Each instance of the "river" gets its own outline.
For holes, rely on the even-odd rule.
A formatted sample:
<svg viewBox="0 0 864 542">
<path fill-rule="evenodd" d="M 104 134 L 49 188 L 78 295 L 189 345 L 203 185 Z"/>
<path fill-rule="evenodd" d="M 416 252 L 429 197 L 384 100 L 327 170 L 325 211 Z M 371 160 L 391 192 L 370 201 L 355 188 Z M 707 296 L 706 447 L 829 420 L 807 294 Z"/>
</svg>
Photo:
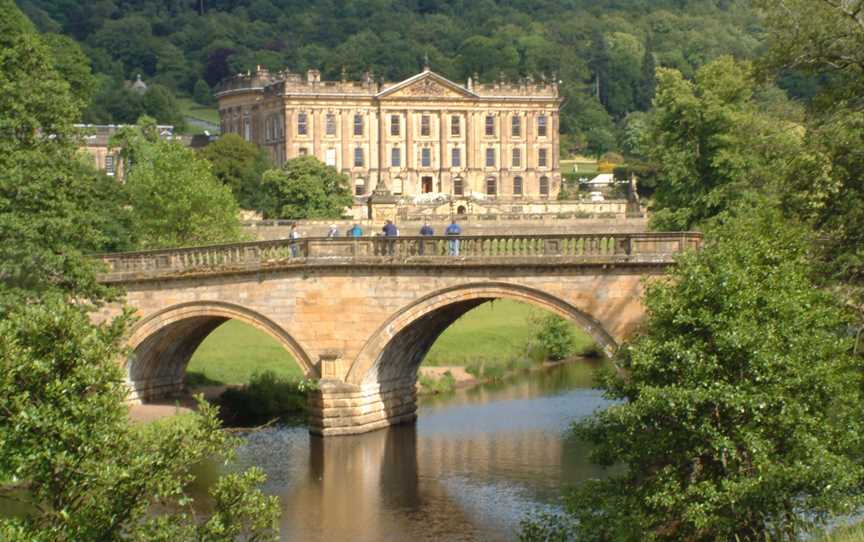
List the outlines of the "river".
<svg viewBox="0 0 864 542">
<path fill-rule="evenodd" d="M 603 471 L 589 464 L 586 446 L 567 432 L 571 422 L 607 405 L 599 391 L 591 389 L 593 369 L 584 361 L 520 376 L 514 379 L 420 400 L 417 425 L 399 426 L 359 436 L 322 438 L 309 435 L 304 427 L 271 428 L 247 435 L 238 453 L 238 467 L 257 465 L 269 475 L 265 491 L 279 496 L 282 504 L 281 534 L 284 541 L 388 541 L 515 540 L 520 520 L 531 511 L 558 508 L 561 488 L 589 477 L 602 476 Z"/>
</svg>

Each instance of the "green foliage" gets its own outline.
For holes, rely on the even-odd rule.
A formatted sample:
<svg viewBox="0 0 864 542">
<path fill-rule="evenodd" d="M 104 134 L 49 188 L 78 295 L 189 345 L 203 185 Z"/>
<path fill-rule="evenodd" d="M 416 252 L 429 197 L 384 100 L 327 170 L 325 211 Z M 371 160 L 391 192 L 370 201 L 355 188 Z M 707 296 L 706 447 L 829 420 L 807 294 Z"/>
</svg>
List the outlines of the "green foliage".
<svg viewBox="0 0 864 542">
<path fill-rule="evenodd" d="M 252 470 L 221 479 L 211 490 L 215 513 L 203 523 L 196 517 L 187 488 L 194 478 L 192 469 L 196 463 L 215 456 L 229 459 L 238 442 L 220 429 L 215 410 L 201 402 L 200 412 L 175 423 L 132 430 L 123 401 L 127 392 L 118 359 L 127 319 L 122 317 L 105 326 L 93 326 L 84 310 L 55 296 L 40 304 L 30 304 L 0 320 L 0 401 L 4 411 L 0 421 L 0 479 L 25 485 L 19 496 L 31 511 L 26 515 L 0 519 L 0 535 L 7 541 L 71 541 L 92 540 L 116 541 L 276 539 L 277 498 L 263 496 L 256 488 L 264 480 L 260 471 Z"/>
<path fill-rule="evenodd" d="M 209 105 L 213 103 L 214 99 L 209 86 L 207 84 L 203 79 L 198 79 L 195 84 L 193 90 L 193 99 L 198 103 L 202 105 Z"/>
<path fill-rule="evenodd" d="M 185 120 L 177 100 L 171 91 L 162 85 L 150 84 L 146 93 L 140 94 L 127 87 L 120 81 L 107 78 L 103 78 L 99 85 L 91 102 L 83 117 L 85 122 L 96 124 L 120 123 L 125 124 L 134 124 L 142 116 L 148 116 L 154 118 L 159 124 L 172 125 L 176 130 L 181 131 L 185 129 Z"/>
<path fill-rule="evenodd" d="M 316 389 L 317 382 L 301 379 L 288 378 L 278 375 L 272 371 L 254 372 L 247 385 L 237 388 L 229 388 L 219 397 L 219 403 L 223 411 L 223 415 L 231 425 L 254 425 L 281 418 L 286 418 L 304 414 L 306 410 L 308 392 Z"/>
<path fill-rule="evenodd" d="M 801 72 L 819 77 L 817 84 L 824 95 L 816 99 L 820 106 L 830 107 L 837 102 L 846 99 L 856 102 L 860 108 L 864 103 L 861 99 L 864 84 L 864 0 L 757 0 L 756 5 L 763 11 L 768 37 L 768 52 L 763 61 L 765 65 L 775 70 L 794 73 Z"/>
<path fill-rule="evenodd" d="M 652 226 L 661 230 L 687 230 L 699 225 L 731 208 L 739 201 L 752 195 L 770 195 L 778 190 L 784 169 L 801 148 L 801 132 L 794 123 L 763 113 L 753 98 L 756 86 L 750 64 L 737 62 L 729 57 L 723 57 L 699 69 L 694 82 L 689 81 L 677 70 L 662 68 L 657 70 L 658 84 L 651 131 L 648 137 L 647 155 L 658 169 Z"/>
<path fill-rule="evenodd" d="M 554 361 L 564 360 L 574 352 L 574 347 L 575 337 L 572 329 L 572 325 L 565 319 L 555 314 L 547 314 L 536 322 L 537 328 L 536 335 L 536 339 L 546 353 L 548 359 Z"/>
<path fill-rule="evenodd" d="M 676 68 L 689 77 L 703 64 L 724 53 L 747 59 L 758 49 L 759 25 L 749 3 L 739 0 L 567 1 L 517 2 L 494 0 L 468 2 L 399 0 L 345 5 L 338 2 L 217 1 L 164 3 L 155 0 L 80 2 L 64 0 L 29 0 L 21 2 L 41 29 L 73 35 L 93 60 L 94 70 L 118 84 L 141 73 L 148 82 L 156 82 L 179 94 L 194 94 L 197 81 L 204 80 L 211 88 L 227 76 L 264 66 L 273 71 L 288 68 L 296 72 L 318 67 L 326 78 L 339 79 L 344 68 L 350 78 L 358 79 L 367 67 L 378 77 L 397 82 L 418 72 L 427 53 L 432 69 L 458 82 L 477 76 L 484 83 L 530 75 L 535 81 L 561 79 L 570 121 L 562 120 L 562 129 L 583 149 L 600 154 L 615 144 L 614 127 L 610 138 L 608 120 L 595 127 L 598 110 L 582 116 L 578 104 L 590 96 L 608 118 L 619 120 L 635 108 L 644 109 L 647 85 L 644 51 L 650 47 L 657 64 Z M 106 100 L 98 99 L 93 104 L 97 109 Z"/>
<path fill-rule="evenodd" d="M 132 165 L 127 167 L 125 185 L 131 210 L 133 230 L 140 248 L 175 247 L 237 241 L 243 238 L 240 226 L 237 204 L 228 187 L 220 183 L 213 175 L 209 162 L 178 142 L 159 138 L 151 119 L 145 118 L 138 126 L 124 129 L 116 136 L 116 143 L 121 146 L 124 163 Z"/>
<path fill-rule="evenodd" d="M 806 136 L 806 150 L 795 157 L 789 170 L 784 201 L 787 209 L 808 219 L 820 234 L 824 260 L 828 273 L 840 280 L 860 286 L 864 285 L 864 111 L 841 110 L 813 122 Z"/>
<path fill-rule="evenodd" d="M 73 97 L 69 85 L 54 68 L 55 64 L 46 46 L 34 32 L 31 25 L 9 0 L 0 1 L 0 94 L 0 242 L 0 316 L 16 303 L 34 299 L 49 290 L 61 291 L 76 298 L 97 302 L 110 292 L 95 281 L 96 264 L 84 256 L 85 252 L 102 250 L 109 242 L 103 229 L 111 215 L 119 209 L 112 203 L 114 192 L 110 188 L 105 194 L 96 189 L 98 175 L 92 167 L 81 160 L 77 153 L 77 134 L 71 126 L 78 114 L 79 97 Z"/>
<path fill-rule="evenodd" d="M 434 394 L 440 394 L 452 392 L 455 388 L 456 381 L 454 375 L 449 371 L 447 371 L 438 378 L 436 378 L 422 374 L 417 378 L 424 391 Z"/>
<path fill-rule="evenodd" d="M 325 165 L 314 157 L 308 156 L 287 161 L 280 169 L 272 169 L 264 173 L 260 206 L 266 218 L 299 219 L 314 219 L 339 218 L 353 201 L 347 176 L 340 173 L 334 168 Z"/>
<path fill-rule="evenodd" d="M 224 184 L 229 187 L 242 208 L 247 209 L 258 209 L 259 205 L 262 177 L 265 171 L 272 167 L 271 163 L 266 152 L 253 143 L 248 142 L 236 134 L 227 134 L 201 150 L 201 155 L 211 163 L 213 174 Z"/>
<path fill-rule="evenodd" d="M 641 335 L 622 351 L 617 362 L 626 376 L 610 372 L 602 383 L 607 397 L 621 402 L 575 426 L 576 434 L 594 444 L 593 460 L 605 466 L 619 465 L 607 480 L 583 482 L 568 499 L 568 510 L 579 523 L 575 533 L 579 540 L 723 540 L 795 540 L 797 535 L 835 514 L 854 512 L 862 503 L 861 422 L 862 359 L 851 357 L 847 310 L 831 295 L 814 287 L 809 255 L 811 240 L 805 229 L 785 223 L 775 212 L 744 209 L 709 233 L 704 250 L 683 256 L 667 281 L 650 283 L 645 298 L 649 316 Z"/>
</svg>

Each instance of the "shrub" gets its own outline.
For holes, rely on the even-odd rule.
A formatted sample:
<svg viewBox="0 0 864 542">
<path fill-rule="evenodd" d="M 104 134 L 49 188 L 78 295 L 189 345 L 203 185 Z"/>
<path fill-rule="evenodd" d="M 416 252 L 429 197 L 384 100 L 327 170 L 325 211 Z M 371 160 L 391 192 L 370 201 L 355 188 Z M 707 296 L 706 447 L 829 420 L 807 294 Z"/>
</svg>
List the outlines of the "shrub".
<svg viewBox="0 0 864 542">
<path fill-rule="evenodd" d="M 502 379 L 504 376 L 506 371 L 504 366 L 500 365 L 486 365 L 483 369 L 483 377 L 489 380 L 494 381 Z"/>
<path fill-rule="evenodd" d="M 558 315 L 551 314 L 542 318 L 539 323 L 539 328 L 536 337 L 545 352 L 547 358 L 555 361 L 562 360 L 572 354 L 574 346 L 574 335 L 571 326 L 568 322 Z"/>
<path fill-rule="evenodd" d="M 440 378 L 436 378 L 426 375 L 420 375 L 419 380 L 420 385 L 427 391 L 434 394 L 448 393 L 453 391 L 455 389 L 456 379 L 448 369 Z"/>
<path fill-rule="evenodd" d="M 605 352 L 599 345 L 595 343 L 591 343 L 582 349 L 579 355 L 584 357 L 589 358 L 599 359 L 605 357 Z"/>
<path fill-rule="evenodd" d="M 305 413 L 307 406 L 307 392 L 313 390 L 317 384 L 313 381 L 291 379 L 279 376 L 272 371 L 254 372 L 248 384 L 240 388 L 229 388 L 220 396 L 219 401 L 223 416 L 228 423 L 245 425 L 262 423 L 275 419 L 285 419 Z"/>
</svg>

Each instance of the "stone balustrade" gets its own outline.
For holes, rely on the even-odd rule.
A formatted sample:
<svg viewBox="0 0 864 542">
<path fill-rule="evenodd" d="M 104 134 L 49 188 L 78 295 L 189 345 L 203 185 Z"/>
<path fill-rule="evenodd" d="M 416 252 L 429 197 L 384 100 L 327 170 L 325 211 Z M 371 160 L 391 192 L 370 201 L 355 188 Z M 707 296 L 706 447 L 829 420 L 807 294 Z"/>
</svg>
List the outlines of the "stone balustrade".
<svg viewBox="0 0 864 542">
<path fill-rule="evenodd" d="M 672 263 L 676 254 L 701 247 L 702 234 L 691 232 L 677 233 L 637 233 L 463 236 L 326 238 L 289 239 L 110 254 L 99 256 L 108 267 L 101 277 L 102 282 L 120 282 L 181 275 L 220 272 L 232 272 L 286 266 L 341 265 L 408 265 L 461 266 L 473 264 L 556 265 L 564 263 L 606 264 L 623 263 Z M 458 256 L 451 245 L 451 241 L 458 241 Z"/>
</svg>

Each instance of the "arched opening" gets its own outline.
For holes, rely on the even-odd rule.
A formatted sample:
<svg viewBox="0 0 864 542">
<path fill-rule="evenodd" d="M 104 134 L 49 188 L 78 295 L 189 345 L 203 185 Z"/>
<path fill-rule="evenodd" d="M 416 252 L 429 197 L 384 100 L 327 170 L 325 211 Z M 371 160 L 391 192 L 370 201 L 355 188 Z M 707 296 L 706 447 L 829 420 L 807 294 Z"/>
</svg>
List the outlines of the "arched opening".
<svg viewBox="0 0 864 542">
<path fill-rule="evenodd" d="M 294 339 L 276 323 L 250 310 L 231 304 L 216 302 L 179 304 L 154 314 L 136 324 L 129 341 L 130 353 L 127 363 L 127 379 L 131 394 L 130 399 L 137 402 L 146 402 L 172 396 L 185 390 L 187 368 L 193 356 L 208 336 L 225 323 L 231 321 L 228 330 L 240 335 L 259 337 L 263 334 L 269 337 L 290 355 L 282 360 L 294 360 L 299 372 L 306 376 L 314 376 L 314 368 L 308 356 Z M 248 363 L 248 358 L 237 357 L 235 364 Z M 223 362 L 231 365 L 230 358 Z M 234 345 L 242 349 L 243 343 Z M 222 354 L 232 355 L 230 350 Z"/>
<path fill-rule="evenodd" d="M 423 298 L 405 308 L 383 325 L 364 347 L 348 374 L 346 381 L 359 385 L 392 388 L 414 385 L 420 365 L 440 335 L 462 316 L 482 304 L 499 299 L 507 299 L 521 302 L 559 315 L 572 322 L 590 336 L 605 353 L 612 354 L 617 348 L 617 344 L 596 320 L 568 303 L 541 291 L 511 284 L 497 283 L 482 283 L 451 288 Z"/>
</svg>

